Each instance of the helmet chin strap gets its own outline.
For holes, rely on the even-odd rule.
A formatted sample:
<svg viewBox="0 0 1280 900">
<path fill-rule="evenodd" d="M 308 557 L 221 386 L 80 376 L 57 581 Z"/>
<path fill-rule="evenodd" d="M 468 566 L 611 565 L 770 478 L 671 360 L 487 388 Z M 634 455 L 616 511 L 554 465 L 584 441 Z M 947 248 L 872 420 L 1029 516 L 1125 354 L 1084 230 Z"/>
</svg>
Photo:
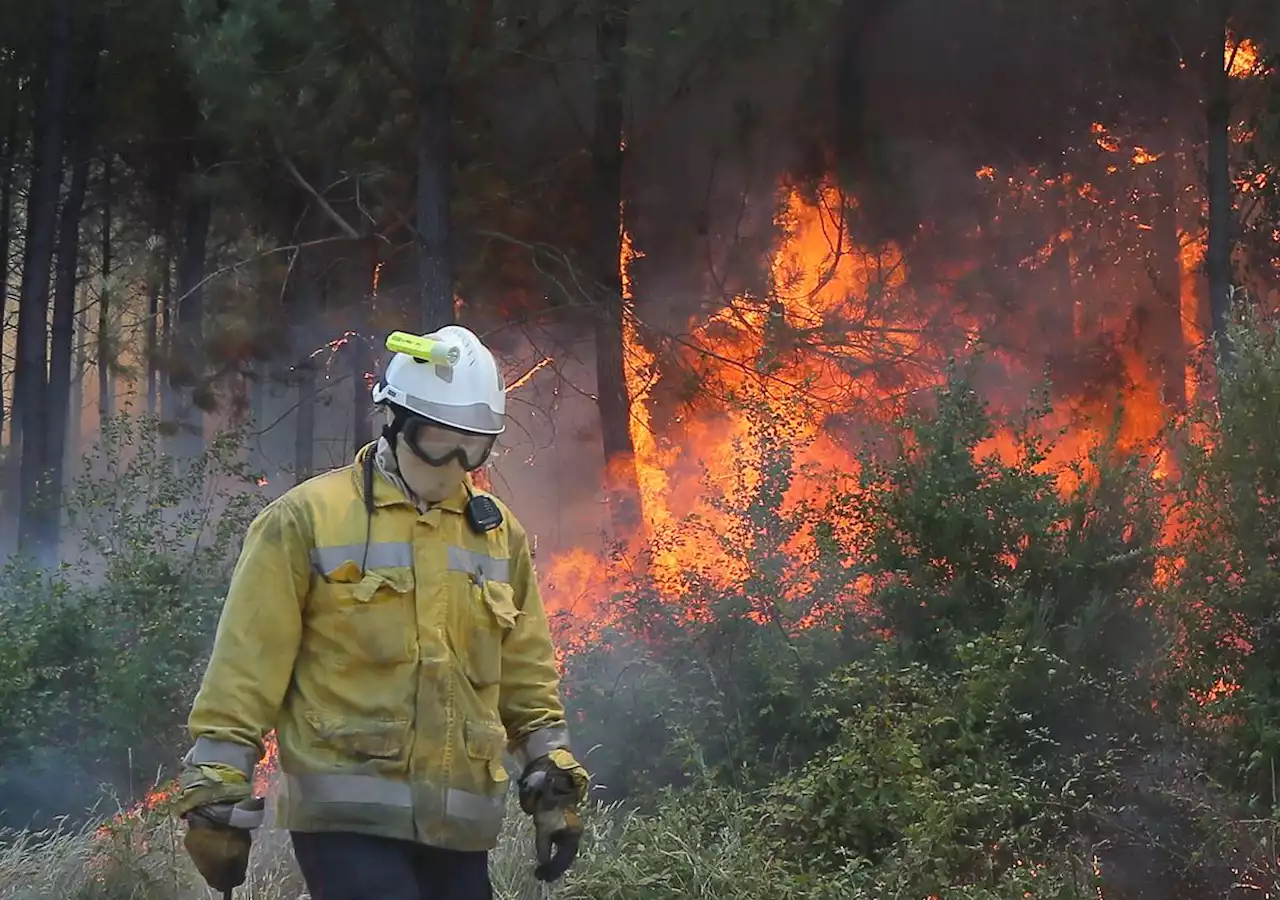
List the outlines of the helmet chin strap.
<svg viewBox="0 0 1280 900">
<path fill-rule="evenodd" d="M 392 414 L 389 421 L 385 422 L 382 429 L 381 436 L 388 440 L 394 450 L 399 436 L 407 419 L 406 411 L 387 405 L 387 410 Z"/>
</svg>

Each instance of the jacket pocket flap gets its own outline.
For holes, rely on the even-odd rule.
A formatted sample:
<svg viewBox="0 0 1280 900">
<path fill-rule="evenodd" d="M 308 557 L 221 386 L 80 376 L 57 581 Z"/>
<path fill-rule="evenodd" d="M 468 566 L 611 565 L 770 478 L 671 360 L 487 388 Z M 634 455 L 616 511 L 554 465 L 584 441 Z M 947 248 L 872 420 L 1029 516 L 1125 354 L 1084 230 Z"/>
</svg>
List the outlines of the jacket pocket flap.
<svg viewBox="0 0 1280 900">
<path fill-rule="evenodd" d="M 398 758 L 405 746 L 410 724 L 407 720 L 364 720 L 330 716 L 307 711 L 305 718 L 320 740 L 341 752 L 356 757 L 384 759 Z"/>
<path fill-rule="evenodd" d="M 464 739 L 468 755 L 472 758 L 486 760 L 501 760 L 507 742 L 505 730 L 500 726 L 469 721 L 464 723 Z"/>
<path fill-rule="evenodd" d="M 412 569 L 405 567 L 395 567 L 380 569 L 372 569 L 366 572 L 363 577 L 353 590 L 353 596 L 362 602 L 368 602 L 379 589 L 385 587 L 396 593 L 407 593 L 413 589 L 414 582 Z"/>
<path fill-rule="evenodd" d="M 485 581 L 482 591 L 484 602 L 500 626 L 505 630 L 510 630 L 516 626 L 518 618 L 524 613 L 514 604 L 514 588 L 509 584 L 491 581 Z"/>
</svg>

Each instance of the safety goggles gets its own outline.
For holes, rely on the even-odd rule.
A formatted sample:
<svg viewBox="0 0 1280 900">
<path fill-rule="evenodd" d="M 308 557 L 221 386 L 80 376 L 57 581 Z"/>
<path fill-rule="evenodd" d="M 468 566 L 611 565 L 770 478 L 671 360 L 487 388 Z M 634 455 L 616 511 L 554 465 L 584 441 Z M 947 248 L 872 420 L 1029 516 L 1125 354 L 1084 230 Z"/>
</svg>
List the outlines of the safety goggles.
<svg viewBox="0 0 1280 900">
<path fill-rule="evenodd" d="M 462 431 L 416 416 L 408 416 L 402 425 L 401 436 L 411 452 L 420 459 L 432 466 L 444 466 L 456 459 L 464 470 L 470 472 L 482 466 L 489 456 L 496 440 L 496 435 L 485 435 Z"/>
</svg>

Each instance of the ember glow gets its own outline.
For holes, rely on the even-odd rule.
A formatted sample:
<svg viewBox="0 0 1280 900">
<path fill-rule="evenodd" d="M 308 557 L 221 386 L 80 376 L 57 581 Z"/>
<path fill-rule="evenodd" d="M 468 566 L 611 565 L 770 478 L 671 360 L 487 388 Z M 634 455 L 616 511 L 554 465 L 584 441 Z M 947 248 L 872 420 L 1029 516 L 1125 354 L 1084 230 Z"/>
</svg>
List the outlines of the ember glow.
<svg viewBox="0 0 1280 900">
<path fill-rule="evenodd" d="M 1224 63 L 1231 77 L 1242 78 L 1258 74 L 1260 55 L 1256 44 L 1248 39 L 1238 41 L 1230 40 L 1226 48 Z"/>
</svg>

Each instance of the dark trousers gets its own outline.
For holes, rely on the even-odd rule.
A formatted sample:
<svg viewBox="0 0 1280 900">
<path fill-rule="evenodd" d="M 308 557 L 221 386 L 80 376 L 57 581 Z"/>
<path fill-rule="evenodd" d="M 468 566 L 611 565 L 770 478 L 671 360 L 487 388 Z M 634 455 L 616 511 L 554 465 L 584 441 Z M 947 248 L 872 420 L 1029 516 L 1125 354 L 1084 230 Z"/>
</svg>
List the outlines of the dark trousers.
<svg viewBox="0 0 1280 900">
<path fill-rule="evenodd" d="M 492 900 L 487 853 L 444 850 L 403 841 L 350 833 L 291 832 L 291 839 L 298 864 L 312 900 Z"/>
</svg>

